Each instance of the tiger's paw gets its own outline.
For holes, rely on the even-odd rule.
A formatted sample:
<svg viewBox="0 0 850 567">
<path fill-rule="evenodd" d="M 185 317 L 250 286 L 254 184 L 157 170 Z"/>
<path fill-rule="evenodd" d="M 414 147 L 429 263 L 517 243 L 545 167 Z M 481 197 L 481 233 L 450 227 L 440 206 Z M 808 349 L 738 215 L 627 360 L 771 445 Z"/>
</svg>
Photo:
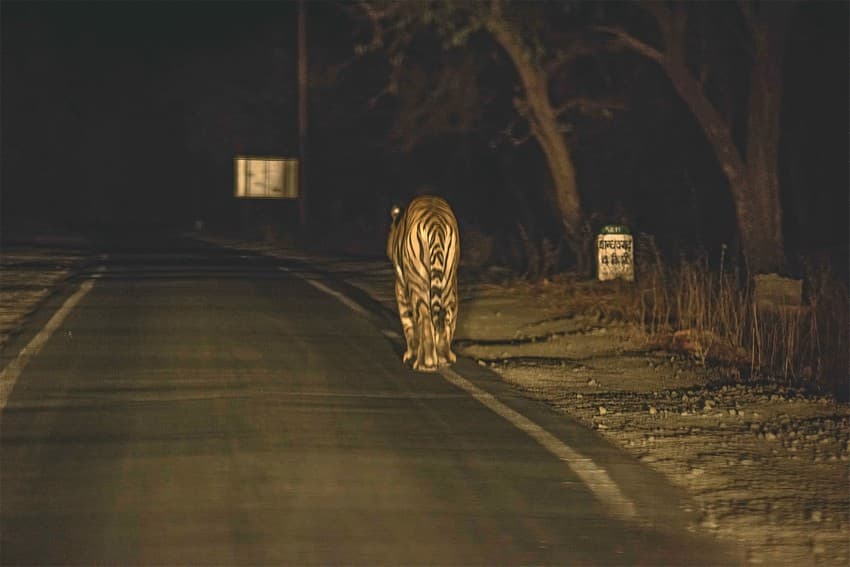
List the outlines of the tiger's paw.
<svg viewBox="0 0 850 567">
<path fill-rule="evenodd" d="M 446 353 L 440 354 L 439 359 L 439 365 L 443 367 L 453 365 L 457 360 L 456 355 L 450 350 Z"/>
<path fill-rule="evenodd" d="M 436 365 L 427 365 L 423 363 L 422 364 L 419 360 L 415 360 L 413 364 L 413 369 L 420 372 L 429 372 L 429 373 L 437 371 L 439 367 Z"/>
<path fill-rule="evenodd" d="M 454 364 L 457 360 L 457 358 L 455 354 L 450 349 L 446 358 L 447 362 L 449 365 Z"/>
<path fill-rule="evenodd" d="M 414 353 L 412 350 L 408 348 L 405 352 L 403 356 L 403 363 L 407 363 L 411 361 L 414 357 Z"/>
</svg>

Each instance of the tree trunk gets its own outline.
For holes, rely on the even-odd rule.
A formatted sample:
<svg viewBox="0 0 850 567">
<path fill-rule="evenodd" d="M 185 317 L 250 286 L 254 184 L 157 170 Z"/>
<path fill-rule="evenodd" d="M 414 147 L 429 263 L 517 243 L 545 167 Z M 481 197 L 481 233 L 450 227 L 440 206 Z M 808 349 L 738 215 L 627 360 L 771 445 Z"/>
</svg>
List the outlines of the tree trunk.
<svg viewBox="0 0 850 567">
<path fill-rule="evenodd" d="M 518 74 L 526 96 L 527 114 L 532 133 L 543 151 L 555 190 L 555 194 L 568 245 L 576 256 L 579 271 L 589 272 L 590 253 L 584 219 L 576 183 L 575 168 L 548 93 L 548 78 L 544 70 L 534 63 L 522 41 L 502 18 L 494 16 L 488 19 L 486 27 L 500 46 L 506 51 Z"/>
<path fill-rule="evenodd" d="M 762 17 L 752 24 L 753 42 L 753 59 L 750 76 L 750 88 L 747 139 L 748 186 L 752 192 L 753 213 L 749 218 L 748 234 L 750 238 L 743 241 L 745 255 L 752 273 L 780 272 L 785 262 L 779 177 L 779 147 L 781 135 L 780 123 L 782 96 L 782 64 L 787 26 L 790 15 L 790 6 L 787 2 L 772 6 L 767 3 L 761 7 Z"/>
<path fill-rule="evenodd" d="M 659 3 L 648 3 L 644 5 L 657 22 L 665 43 L 665 51 L 660 51 L 617 28 L 600 28 L 618 37 L 627 46 L 657 62 L 669 77 L 674 88 L 686 104 L 704 132 L 727 179 L 735 206 L 738 229 L 744 256 L 751 274 L 779 272 L 784 264 L 784 248 L 778 176 L 778 153 L 780 134 L 781 92 L 781 69 L 784 42 L 793 2 L 761 2 L 757 14 L 750 3 L 741 3 L 743 13 L 753 35 L 753 62 L 751 68 L 746 160 L 735 145 L 728 122 L 714 107 L 687 66 L 685 54 L 687 27 L 687 10 L 685 5 L 674 3 L 672 10 Z"/>
<path fill-rule="evenodd" d="M 687 67 L 667 58 L 659 60 L 677 92 L 687 105 L 703 130 L 728 181 L 735 206 L 738 229 L 744 255 L 749 271 L 754 274 L 780 271 L 784 262 L 784 245 L 782 237 L 781 209 L 778 186 L 779 96 L 780 85 L 773 82 L 774 70 L 769 73 L 759 67 L 767 62 L 754 62 L 751 92 L 747 157 L 746 164 L 735 144 L 727 122 L 710 103 Z"/>
</svg>

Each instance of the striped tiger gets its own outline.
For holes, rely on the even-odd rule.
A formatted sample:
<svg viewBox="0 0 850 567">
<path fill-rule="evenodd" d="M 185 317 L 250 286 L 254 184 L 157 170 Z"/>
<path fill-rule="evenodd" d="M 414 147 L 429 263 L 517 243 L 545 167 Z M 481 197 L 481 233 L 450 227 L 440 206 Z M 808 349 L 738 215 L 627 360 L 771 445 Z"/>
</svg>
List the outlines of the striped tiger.
<svg viewBox="0 0 850 567">
<path fill-rule="evenodd" d="M 403 213 L 398 206 L 391 210 L 392 222 L 387 244 L 387 254 L 395 269 L 395 293 L 406 344 L 403 362 L 413 361 L 413 369 L 427 372 L 456 362 L 456 356 L 450 348 L 456 324 L 458 303 L 457 272 L 460 253 L 459 233 L 456 219 L 449 205 L 444 199 L 433 196 L 419 196 L 414 199 Z"/>
</svg>

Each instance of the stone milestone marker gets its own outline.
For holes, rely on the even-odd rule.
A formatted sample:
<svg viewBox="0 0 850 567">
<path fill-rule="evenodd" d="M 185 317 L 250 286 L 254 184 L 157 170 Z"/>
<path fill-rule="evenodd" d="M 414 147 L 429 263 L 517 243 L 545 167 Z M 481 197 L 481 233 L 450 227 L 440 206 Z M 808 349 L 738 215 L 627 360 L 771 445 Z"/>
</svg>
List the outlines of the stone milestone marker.
<svg viewBox="0 0 850 567">
<path fill-rule="evenodd" d="M 621 279 L 628 281 L 634 281 L 634 253 L 633 238 L 628 228 L 623 225 L 605 225 L 597 237 L 598 261 L 598 281 Z"/>
</svg>

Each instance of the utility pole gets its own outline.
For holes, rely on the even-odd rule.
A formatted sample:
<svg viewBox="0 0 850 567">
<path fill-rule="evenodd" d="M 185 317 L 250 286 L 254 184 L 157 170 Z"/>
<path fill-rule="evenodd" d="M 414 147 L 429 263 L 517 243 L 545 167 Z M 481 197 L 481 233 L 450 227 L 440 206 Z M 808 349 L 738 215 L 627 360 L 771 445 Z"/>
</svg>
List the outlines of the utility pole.
<svg viewBox="0 0 850 567">
<path fill-rule="evenodd" d="M 307 179 L 307 144 L 308 122 L 308 77 L 307 66 L 308 62 L 306 32 L 306 8 L 304 0 L 298 0 L 297 27 L 298 43 L 297 52 L 298 106 L 298 126 L 299 148 L 298 176 L 299 196 L 299 221 L 302 236 L 306 234 L 308 224 Z"/>
</svg>

